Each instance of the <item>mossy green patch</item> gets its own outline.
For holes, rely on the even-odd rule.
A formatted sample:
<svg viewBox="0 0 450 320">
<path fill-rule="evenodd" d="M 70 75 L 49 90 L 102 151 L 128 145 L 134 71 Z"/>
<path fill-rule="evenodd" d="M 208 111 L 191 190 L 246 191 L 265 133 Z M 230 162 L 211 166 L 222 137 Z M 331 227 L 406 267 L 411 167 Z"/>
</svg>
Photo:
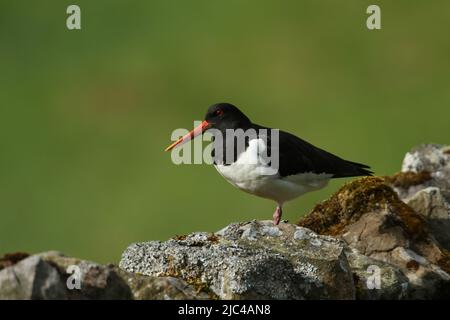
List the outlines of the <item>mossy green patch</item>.
<svg viewBox="0 0 450 320">
<path fill-rule="evenodd" d="M 218 243 L 220 239 L 218 236 L 212 233 L 212 234 L 209 235 L 207 239 L 207 241 L 208 241 L 214 244 Z"/>
<path fill-rule="evenodd" d="M 198 277 L 190 275 L 186 275 L 186 273 L 182 272 L 184 266 L 176 265 L 175 260 L 172 256 L 169 256 L 167 260 L 168 270 L 159 276 L 165 276 L 177 278 L 182 279 L 188 283 L 188 284 L 192 285 L 196 292 L 198 293 L 202 292 L 207 294 L 211 299 L 218 299 L 218 296 L 210 289 L 208 284 L 203 281 Z"/>
<path fill-rule="evenodd" d="M 432 178 L 431 173 L 427 171 L 415 172 L 410 171 L 406 172 L 399 172 L 391 176 L 387 176 L 383 179 L 390 185 L 401 188 L 408 188 L 411 186 L 419 185 L 424 183 L 428 181 Z"/>
<path fill-rule="evenodd" d="M 186 239 L 187 237 L 187 235 L 175 235 L 177 236 L 173 237 L 174 240 L 181 241 Z"/>
<path fill-rule="evenodd" d="M 441 248 L 441 258 L 439 259 L 437 265 L 438 263 L 439 267 L 447 273 L 450 274 L 450 252 L 447 250 L 443 248 Z"/>
<path fill-rule="evenodd" d="M 303 219 L 298 222 L 298 225 L 308 228 L 320 234 L 331 235 L 338 235 L 343 233 L 345 227 L 355 222 L 364 214 L 370 212 L 376 212 L 386 209 L 397 215 L 400 219 L 404 229 L 410 237 L 415 238 L 423 236 L 425 228 L 425 222 L 413 209 L 400 200 L 395 191 L 385 183 L 385 179 L 380 177 L 366 177 L 348 183 L 343 186 L 327 200 L 316 205 L 310 213 Z"/>
</svg>

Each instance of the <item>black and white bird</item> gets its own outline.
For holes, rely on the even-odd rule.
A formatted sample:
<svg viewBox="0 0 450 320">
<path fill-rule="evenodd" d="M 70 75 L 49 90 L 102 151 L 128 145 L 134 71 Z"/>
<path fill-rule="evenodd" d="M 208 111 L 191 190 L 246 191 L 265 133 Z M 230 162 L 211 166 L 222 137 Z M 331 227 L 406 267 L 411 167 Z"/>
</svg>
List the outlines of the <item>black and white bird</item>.
<svg viewBox="0 0 450 320">
<path fill-rule="evenodd" d="M 273 221 L 275 225 L 279 224 L 282 214 L 282 207 L 284 203 L 308 192 L 320 189 L 326 186 L 329 180 L 333 178 L 364 176 L 372 175 L 369 166 L 346 160 L 314 146 L 290 133 L 281 130 L 264 127 L 251 122 L 249 118 L 234 105 L 227 103 L 218 103 L 209 107 L 204 120 L 199 126 L 166 148 L 166 152 L 185 143 L 206 131 L 214 132 L 215 142 L 212 155 L 215 168 L 226 180 L 236 187 L 251 194 L 276 201 L 277 206 L 273 216 Z M 231 142 L 227 132 L 239 130 L 251 133 L 244 137 L 244 141 L 241 145 L 236 141 Z M 277 164 L 276 171 L 268 159 L 275 152 L 277 151 Z M 275 129 L 278 133 L 278 141 L 274 147 L 271 131 Z M 221 134 L 221 140 L 217 139 L 216 134 Z M 232 156 L 227 158 L 231 151 Z M 236 136 L 230 139 L 236 140 Z"/>
</svg>

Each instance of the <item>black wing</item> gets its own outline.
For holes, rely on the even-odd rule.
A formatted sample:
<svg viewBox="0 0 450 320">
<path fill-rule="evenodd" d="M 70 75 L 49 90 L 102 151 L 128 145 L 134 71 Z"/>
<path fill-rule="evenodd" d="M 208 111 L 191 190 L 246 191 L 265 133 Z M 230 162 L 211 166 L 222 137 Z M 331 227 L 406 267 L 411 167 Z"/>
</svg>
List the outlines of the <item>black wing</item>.
<svg viewBox="0 0 450 320">
<path fill-rule="evenodd" d="M 369 170 L 369 166 L 362 164 L 345 160 L 324 150 L 316 147 L 306 141 L 286 132 L 279 130 L 279 172 L 282 177 L 303 173 L 310 172 L 318 174 L 323 173 L 332 174 L 334 178 L 360 176 L 370 176 L 373 172 Z"/>
</svg>

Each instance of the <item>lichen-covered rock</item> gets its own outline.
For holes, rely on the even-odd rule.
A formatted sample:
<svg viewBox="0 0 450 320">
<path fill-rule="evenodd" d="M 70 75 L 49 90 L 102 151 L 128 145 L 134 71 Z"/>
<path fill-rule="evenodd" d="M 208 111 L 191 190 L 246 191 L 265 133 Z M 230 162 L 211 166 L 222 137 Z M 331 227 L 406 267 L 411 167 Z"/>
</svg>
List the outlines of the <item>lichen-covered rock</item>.
<svg viewBox="0 0 450 320">
<path fill-rule="evenodd" d="M 215 234 L 197 233 L 164 242 L 155 241 L 135 244 L 128 247 L 122 256 L 120 267 L 127 271 L 153 276 L 171 276 L 181 278 L 213 296 L 223 299 L 304 299 L 308 298 L 337 299 L 351 299 L 355 297 L 352 274 L 345 255 L 343 243 L 331 237 L 319 236 L 309 230 L 284 223 L 275 227 L 271 221 L 253 221 L 249 223 L 232 224 Z"/>
<path fill-rule="evenodd" d="M 431 172 L 427 171 L 416 172 L 410 171 L 405 172 L 399 172 L 391 176 L 385 176 L 384 180 L 386 184 L 393 188 L 394 191 L 399 195 L 400 199 L 405 199 L 412 196 L 419 191 L 434 184 L 435 184 Z"/>
<path fill-rule="evenodd" d="M 318 233 L 332 235 L 344 240 L 348 245 L 359 253 L 372 259 L 388 263 L 398 268 L 408 279 L 409 285 L 406 297 L 414 298 L 450 297 L 449 257 L 448 251 L 436 241 L 425 217 L 418 213 L 400 199 L 395 191 L 387 185 L 386 179 L 373 177 L 353 181 L 345 185 L 328 200 L 316 206 L 308 216 L 299 222 L 301 226 L 309 228 Z"/>
<path fill-rule="evenodd" d="M 428 187 L 418 192 L 411 197 L 404 200 L 406 204 L 407 204 L 417 212 L 423 216 L 427 219 L 448 220 L 450 217 L 450 207 L 449 205 L 443 196 L 439 188 L 433 187 Z"/>
<path fill-rule="evenodd" d="M 418 213 L 425 217 L 428 223 L 431 232 L 441 246 L 450 251 L 450 204 L 445 200 L 439 188 L 433 187 L 428 187 L 417 192 L 416 194 L 409 198 L 404 199 L 405 202 Z"/>
<path fill-rule="evenodd" d="M 354 276 L 354 281 L 357 299 L 364 300 L 375 300 L 384 299 L 393 300 L 406 299 L 410 290 L 410 286 L 408 278 L 402 273 L 400 269 L 388 263 L 371 258 L 358 252 L 356 249 L 346 249 L 346 254 L 349 264 Z"/>
<path fill-rule="evenodd" d="M 429 187 L 438 187 L 447 201 L 450 201 L 450 146 L 431 144 L 424 144 L 413 148 L 413 149 L 406 154 L 402 164 L 402 172 L 398 175 L 406 177 L 404 185 L 394 185 L 394 188 L 399 194 L 402 199 L 408 198 L 412 196 L 420 190 Z M 414 177 L 413 173 L 417 177 L 428 178 L 421 181 L 416 179 L 408 179 L 407 174 L 410 177 Z"/>
<path fill-rule="evenodd" d="M 37 255 L 45 261 L 53 266 L 58 272 L 65 289 L 65 299 L 93 299 L 97 300 L 106 299 L 113 299 L 120 300 L 132 298 L 132 293 L 126 282 L 118 273 L 118 268 L 113 265 L 103 265 L 93 262 L 65 256 L 62 253 L 52 251 L 43 253 Z M 67 286 L 67 281 L 70 276 L 74 274 L 69 268 L 69 266 L 76 266 L 80 272 L 80 280 L 81 288 L 76 288 Z"/>
<path fill-rule="evenodd" d="M 405 296 L 422 299 L 427 298 L 438 297 L 443 294 L 443 291 L 436 291 L 436 289 L 446 285 L 450 288 L 450 276 L 441 269 L 440 259 L 446 259 L 444 251 L 435 243 L 433 238 L 414 239 L 408 235 L 395 215 L 388 211 L 381 212 L 372 212 L 364 214 L 356 223 L 349 225 L 342 237 L 350 247 L 355 249 L 360 253 L 367 257 L 380 261 L 386 262 L 400 269 L 409 280 L 409 289 Z M 450 292 L 446 291 L 447 297 Z"/>
<path fill-rule="evenodd" d="M 10 254 L 0 258 L 0 299 L 355 299 L 450 299 L 450 146 L 430 145 L 417 146 L 405 155 L 401 172 L 389 177 L 367 177 L 346 184 L 327 200 L 315 206 L 309 215 L 301 220 L 297 226 L 285 223 L 276 226 L 270 221 L 256 221 L 232 224 L 215 233 L 193 233 L 163 242 L 154 241 L 130 245 L 123 254 L 120 266 L 104 265 L 65 256 L 57 252 L 48 252 L 32 256 L 22 253 Z M 81 271 L 81 289 L 68 288 L 70 276 L 67 269 L 74 265 Z"/>
<path fill-rule="evenodd" d="M 392 264 L 399 267 L 407 277 L 409 282 L 408 298 L 417 299 L 446 299 L 450 298 L 450 277 L 448 273 L 444 272 L 440 266 L 431 262 L 411 249 L 403 247 L 397 247 L 389 253 L 382 253 L 379 255 L 374 255 L 377 259 L 384 260 L 388 260 Z"/>
<path fill-rule="evenodd" d="M 22 259 L 18 259 L 18 254 L 6 255 L 2 260 L 6 266 L 0 272 L 0 299 L 130 299 L 132 296 L 130 289 L 123 279 L 116 273 L 118 268 L 111 265 L 101 265 L 91 262 L 65 256 L 58 252 L 51 251 L 27 257 L 22 254 Z M 73 273 L 66 270 L 70 266 L 76 266 L 80 272 L 80 280 L 81 288 L 66 285 L 69 278 Z"/>
<path fill-rule="evenodd" d="M 66 295 L 67 299 L 129 299 L 144 300 L 203 299 L 209 298 L 207 294 L 198 293 L 194 287 L 181 279 L 177 279 L 169 277 L 150 277 L 127 272 L 112 264 L 106 265 L 102 265 L 89 261 L 82 260 L 65 256 L 59 253 L 52 252 L 48 252 L 40 255 L 55 266 L 59 271 L 64 283 L 69 275 L 66 271 L 70 265 L 75 265 L 80 268 L 82 276 L 80 290 L 68 290 Z"/>
<path fill-rule="evenodd" d="M 113 265 L 101 265 L 93 262 L 65 256 L 58 252 L 50 251 L 31 256 L 23 253 L 8 254 L 0 260 L 0 299 L 116 299 L 143 299 L 147 300 L 160 299 L 209 299 L 209 295 L 197 292 L 195 288 L 181 279 L 166 277 L 150 277 L 126 272 Z M 67 285 L 69 278 L 73 273 L 67 270 L 72 266 L 78 267 L 80 272 L 80 287 Z"/>
<path fill-rule="evenodd" d="M 154 277 L 131 273 L 121 270 L 117 271 L 121 274 L 122 278 L 126 280 L 133 294 L 133 299 L 138 300 L 206 300 L 211 298 L 211 295 L 197 290 L 194 286 L 179 278 L 171 277 Z"/>
<path fill-rule="evenodd" d="M 450 152 L 450 146 L 435 144 L 423 144 L 417 146 L 413 148 L 406 154 L 402 164 L 402 172 L 412 171 L 415 172 L 429 171 L 430 172 L 439 172 L 445 170 L 449 170 L 448 164 Z"/>
<path fill-rule="evenodd" d="M 392 188 L 385 183 L 385 179 L 377 177 L 367 177 L 347 183 L 343 186 L 327 200 L 317 204 L 307 216 L 298 222 L 298 225 L 308 228 L 320 234 L 333 235 L 341 235 L 349 225 L 357 222 L 365 214 L 371 212 L 379 212 L 387 210 L 395 215 L 404 230 L 413 237 L 418 237 L 425 234 L 425 228 L 424 219 L 402 201 L 399 198 Z"/>
</svg>

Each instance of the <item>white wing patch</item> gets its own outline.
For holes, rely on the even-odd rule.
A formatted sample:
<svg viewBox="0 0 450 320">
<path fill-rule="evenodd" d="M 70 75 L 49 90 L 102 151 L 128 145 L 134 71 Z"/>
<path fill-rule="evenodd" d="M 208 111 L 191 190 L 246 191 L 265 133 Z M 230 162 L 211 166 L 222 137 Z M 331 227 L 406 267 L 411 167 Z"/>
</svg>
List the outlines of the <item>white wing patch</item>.
<svg viewBox="0 0 450 320">
<path fill-rule="evenodd" d="M 278 172 L 265 163 L 264 156 L 267 148 L 264 139 L 251 139 L 245 152 L 241 153 L 236 161 L 228 166 L 222 165 L 215 165 L 215 167 L 224 178 L 233 185 L 242 190 L 255 195 L 277 201 L 280 204 L 295 198 L 307 192 L 319 189 L 325 186 L 332 175 L 328 174 L 303 173 L 282 178 L 279 176 Z"/>
</svg>

